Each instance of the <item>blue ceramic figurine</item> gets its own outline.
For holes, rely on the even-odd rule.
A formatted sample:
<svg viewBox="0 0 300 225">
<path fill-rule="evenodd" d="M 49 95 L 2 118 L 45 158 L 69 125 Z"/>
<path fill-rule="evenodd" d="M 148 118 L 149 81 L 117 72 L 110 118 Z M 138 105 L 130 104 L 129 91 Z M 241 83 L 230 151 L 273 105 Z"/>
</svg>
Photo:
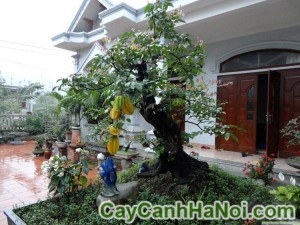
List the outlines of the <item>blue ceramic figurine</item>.
<svg viewBox="0 0 300 225">
<path fill-rule="evenodd" d="M 98 161 L 99 159 L 99 174 L 101 178 L 102 178 L 104 182 L 105 188 L 101 194 L 106 197 L 111 197 L 115 195 L 119 194 L 119 192 L 116 186 L 116 185 L 117 178 L 116 167 L 113 160 L 109 157 L 105 158 L 105 156 L 101 153 L 99 153 L 97 157 Z M 103 163 L 100 164 L 100 161 L 101 162 Z"/>
</svg>

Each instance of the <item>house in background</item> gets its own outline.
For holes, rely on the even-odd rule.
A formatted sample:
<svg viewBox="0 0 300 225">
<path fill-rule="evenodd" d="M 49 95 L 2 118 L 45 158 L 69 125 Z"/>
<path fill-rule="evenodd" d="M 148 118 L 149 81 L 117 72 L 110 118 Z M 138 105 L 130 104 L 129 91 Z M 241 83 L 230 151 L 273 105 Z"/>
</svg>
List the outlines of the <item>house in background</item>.
<svg viewBox="0 0 300 225">
<path fill-rule="evenodd" d="M 13 107 L 8 110 L 2 109 L 1 107 L 0 118 L 0 132 L 10 131 L 15 130 L 22 129 L 19 127 L 15 127 L 15 122 L 19 121 L 24 119 L 26 115 L 31 113 L 33 108 L 32 99 L 28 98 L 17 100 L 17 98 L 16 97 L 15 107 Z M 1 84 L 0 90 L 1 88 L 1 91 L 6 93 L 6 95 L 17 95 L 17 93 L 21 88 L 20 86 L 2 85 Z M 10 98 L 10 101 L 12 101 L 12 98 Z"/>
<path fill-rule="evenodd" d="M 186 32 L 203 40 L 206 47 L 206 63 L 204 67 L 204 81 L 219 80 L 219 85 L 213 85 L 210 90 L 217 93 L 216 98 L 220 101 L 229 103 L 224 106 L 227 123 L 237 125 L 245 129 L 245 133 L 238 133 L 239 142 L 227 141 L 208 135 L 197 136 L 190 142 L 208 145 L 213 145 L 217 148 L 233 151 L 255 153 L 262 149 L 281 157 L 289 157 L 300 153 L 299 147 L 286 147 L 286 140 L 282 139 L 279 130 L 291 119 L 300 115 L 300 0 L 294 0 L 285 1 L 279 0 L 245 0 L 241 1 L 231 0 L 174 0 L 173 4 L 175 8 L 180 7 L 184 14 L 185 23 L 177 26 L 178 32 Z M 104 37 L 116 38 L 124 32 L 134 28 L 138 30 L 145 30 L 146 23 L 143 12 L 143 7 L 147 1 L 95 0 L 84 0 L 68 30 L 52 38 L 53 43 L 56 47 L 76 52 L 75 58 L 75 72 L 84 73 L 88 62 L 97 54 L 103 54 L 104 50 L 110 47 L 102 41 Z M 152 129 L 136 114 L 137 126 L 147 130 Z M 185 124 L 186 131 L 193 131 L 194 127 L 189 124 Z"/>
</svg>

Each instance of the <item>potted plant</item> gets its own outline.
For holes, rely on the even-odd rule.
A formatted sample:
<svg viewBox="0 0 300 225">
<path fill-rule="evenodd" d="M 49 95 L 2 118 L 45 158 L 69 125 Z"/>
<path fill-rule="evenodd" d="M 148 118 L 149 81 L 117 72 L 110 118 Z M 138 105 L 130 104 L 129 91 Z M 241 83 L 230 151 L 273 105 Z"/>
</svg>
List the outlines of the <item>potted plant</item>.
<svg viewBox="0 0 300 225">
<path fill-rule="evenodd" d="M 300 144 L 300 116 L 297 117 L 292 119 L 288 121 L 288 122 L 281 130 L 282 137 L 288 138 L 287 139 L 287 147 L 295 146 L 299 146 Z"/>
<path fill-rule="evenodd" d="M 282 137 L 287 139 L 287 147 L 291 147 L 296 150 L 294 153 L 296 155 L 287 158 L 286 161 L 286 163 L 290 166 L 295 168 L 300 169 L 300 152 L 298 148 L 296 147 L 300 146 L 300 116 L 297 117 L 292 119 L 288 121 L 288 122 L 281 130 Z"/>
<path fill-rule="evenodd" d="M 42 156 L 44 155 L 44 151 L 43 146 L 45 142 L 45 134 L 39 134 L 41 135 L 37 135 L 35 138 L 36 144 L 35 149 L 31 152 L 36 156 Z"/>
<path fill-rule="evenodd" d="M 67 116 L 62 116 L 58 121 L 52 128 L 52 135 L 55 140 L 56 138 L 56 142 L 55 143 L 58 148 L 64 148 L 67 146 L 67 142 L 66 133 L 70 131 L 70 121 Z"/>
<path fill-rule="evenodd" d="M 52 149 L 53 149 L 52 147 L 53 143 L 53 139 L 49 138 L 46 138 L 45 143 L 44 155 L 45 159 L 50 159 L 50 158 L 52 154 Z"/>
</svg>

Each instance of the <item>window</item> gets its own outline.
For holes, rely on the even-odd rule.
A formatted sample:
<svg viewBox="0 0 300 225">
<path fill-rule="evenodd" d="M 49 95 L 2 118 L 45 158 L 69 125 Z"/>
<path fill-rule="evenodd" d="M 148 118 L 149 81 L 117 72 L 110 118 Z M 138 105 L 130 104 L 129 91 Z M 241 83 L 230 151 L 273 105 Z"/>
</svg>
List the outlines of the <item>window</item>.
<svg viewBox="0 0 300 225">
<path fill-rule="evenodd" d="M 267 67 L 282 66 L 293 64 L 300 64 L 300 52 L 298 51 L 286 50 L 276 49 L 268 50 L 263 50 L 241 54 L 233 57 L 227 60 L 221 64 L 220 71 L 223 72 L 238 71 L 240 70 L 255 69 Z"/>
</svg>

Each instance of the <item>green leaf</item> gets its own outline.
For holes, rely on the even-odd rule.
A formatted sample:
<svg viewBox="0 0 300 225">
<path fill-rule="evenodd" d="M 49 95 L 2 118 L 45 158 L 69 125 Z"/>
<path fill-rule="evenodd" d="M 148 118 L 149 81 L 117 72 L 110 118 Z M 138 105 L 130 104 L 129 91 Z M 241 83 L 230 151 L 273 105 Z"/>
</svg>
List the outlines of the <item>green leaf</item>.
<svg viewBox="0 0 300 225">
<path fill-rule="evenodd" d="M 278 192 L 278 193 L 283 194 L 284 194 L 288 193 L 288 189 L 284 186 L 280 186 L 277 188 Z"/>
<path fill-rule="evenodd" d="M 286 196 L 287 199 L 290 200 L 293 198 L 294 194 L 295 193 L 287 193 Z"/>
<path fill-rule="evenodd" d="M 85 176 L 80 176 L 79 180 L 82 186 L 85 187 L 87 186 L 88 180 Z"/>
<path fill-rule="evenodd" d="M 234 141 L 238 142 L 238 138 L 235 134 L 231 133 L 231 137 L 232 137 Z"/>
<path fill-rule="evenodd" d="M 230 138 L 231 134 L 229 133 L 225 133 L 224 138 L 227 142 Z"/>
</svg>

